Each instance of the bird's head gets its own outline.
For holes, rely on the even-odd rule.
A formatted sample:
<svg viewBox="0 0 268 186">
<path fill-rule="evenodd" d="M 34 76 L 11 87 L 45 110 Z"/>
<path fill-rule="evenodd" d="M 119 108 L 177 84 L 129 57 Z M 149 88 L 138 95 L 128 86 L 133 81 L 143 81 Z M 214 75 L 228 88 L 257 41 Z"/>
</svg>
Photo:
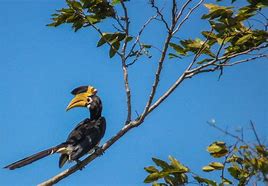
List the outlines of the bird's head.
<svg viewBox="0 0 268 186">
<path fill-rule="evenodd" d="M 66 111 L 76 107 L 86 107 L 90 110 L 94 110 L 97 107 L 101 106 L 101 102 L 98 96 L 96 95 L 97 91 L 98 90 L 91 86 L 81 86 L 79 87 L 74 89 L 71 93 L 75 96 L 70 102 L 66 109 Z"/>
</svg>

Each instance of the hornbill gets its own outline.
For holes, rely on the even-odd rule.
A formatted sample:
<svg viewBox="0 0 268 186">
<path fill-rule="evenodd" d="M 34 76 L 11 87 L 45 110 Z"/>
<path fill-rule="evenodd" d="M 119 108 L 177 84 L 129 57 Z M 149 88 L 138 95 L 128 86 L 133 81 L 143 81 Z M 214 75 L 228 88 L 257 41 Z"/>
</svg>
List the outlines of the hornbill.
<svg viewBox="0 0 268 186">
<path fill-rule="evenodd" d="M 67 161 L 74 161 L 79 162 L 79 158 L 80 158 L 87 153 L 90 153 L 99 149 L 98 145 L 101 139 L 104 135 L 106 128 L 106 123 L 105 118 L 101 116 L 102 110 L 102 105 L 101 100 L 96 94 L 97 90 L 91 86 L 80 86 L 71 92 L 75 97 L 71 101 L 67 107 L 67 111 L 75 107 L 87 107 L 90 112 L 90 118 L 87 118 L 78 124 L 71 132 L 68 137 L 66 141 L 58 145 L 42 151 L 30 156 L 3 167 L 11 170 L 25 166 L 49 155 L 56 153 L 60 153 L 61 155 L 59 159 L 59 165 L 60 169 Z"/>
</svg>

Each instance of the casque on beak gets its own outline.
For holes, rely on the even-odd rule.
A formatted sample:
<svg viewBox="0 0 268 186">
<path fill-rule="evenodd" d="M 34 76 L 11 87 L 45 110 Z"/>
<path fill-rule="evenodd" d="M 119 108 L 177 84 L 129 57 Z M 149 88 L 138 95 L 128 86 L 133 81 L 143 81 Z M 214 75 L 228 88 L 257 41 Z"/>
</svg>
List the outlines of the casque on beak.
<svg viewBox="0 0 268 186">
<path fill-rule="evenodd" d="M 97 92 L 98 91 L 94 88 L 90 86 L 88 86 L 87 90 L 84 92 L 76 94 L 75 96 L 70 102 L 66 109 L 66 111 L 67 111 L 73 108 L 78 107 L 88 107 L 92 101 L 93 100 L 89 97 L 96 94 Z"/>
</svg>

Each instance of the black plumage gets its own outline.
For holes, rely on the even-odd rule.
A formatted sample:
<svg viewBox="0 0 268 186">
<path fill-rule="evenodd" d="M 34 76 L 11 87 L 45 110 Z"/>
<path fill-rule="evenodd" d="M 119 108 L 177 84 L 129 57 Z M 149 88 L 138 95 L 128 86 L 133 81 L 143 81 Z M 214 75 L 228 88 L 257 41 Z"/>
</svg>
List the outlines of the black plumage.
<svg viewBox="0 0 268 186">
<path fill-rule="evenodd" d="M 63 150 L 64 151 L 68 148 L 67 153 L 62 153 L 62 154 L 59 161 L 59 167 L 62 167 L 64 163 L 68 160 L 72 160 L 76 161 L 84 155 L 96 147 L 104 135 L 106 128 L 106 122 L 104 117 L 99 117 L 97 120 L 93 119 L 86 119 L 77 125 L 75 129 L 71 132 L 67 139 L 65 143 L 66 145 Z M 61 152 L 61 149 L 57 150 Z"/>
<path fill-rule="evenodd" d="M 90 114 L 90 118 L 87 118 L 78 124 L 71 132 L 65 142 L 58 145 L 35 154 L 13 163 L 4 167 L 11 170 L 25 166 L 49 155 L 56 153 L 60 153 L 61 155 L 59 161 L 59 167 L 62 167 L 66 161 L 79 161 L 79 157 L 80 158 L 91 151 L 95 149 L 104 135 L 106 128 L 106 123 L 105 118 L 101 116 L 102 109 L 102 105 L 101 101 L 99 97 L 95 95 L 89 95 L 87 105 L 84 105 L 89 108 Z"/>
</svg>

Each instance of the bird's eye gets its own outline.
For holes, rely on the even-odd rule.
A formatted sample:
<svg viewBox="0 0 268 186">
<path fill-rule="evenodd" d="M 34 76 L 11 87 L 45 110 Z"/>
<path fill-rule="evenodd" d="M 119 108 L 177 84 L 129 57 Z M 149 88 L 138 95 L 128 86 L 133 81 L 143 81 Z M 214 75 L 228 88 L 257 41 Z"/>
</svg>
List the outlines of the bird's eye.
<svg viewBox="0 0 268 186">
<path fill-rule="evenodd" d="M 91 103 L 93 101 L 91 97 L 88 97 L 87 99 L 88 103 Z"/>
</svg>

